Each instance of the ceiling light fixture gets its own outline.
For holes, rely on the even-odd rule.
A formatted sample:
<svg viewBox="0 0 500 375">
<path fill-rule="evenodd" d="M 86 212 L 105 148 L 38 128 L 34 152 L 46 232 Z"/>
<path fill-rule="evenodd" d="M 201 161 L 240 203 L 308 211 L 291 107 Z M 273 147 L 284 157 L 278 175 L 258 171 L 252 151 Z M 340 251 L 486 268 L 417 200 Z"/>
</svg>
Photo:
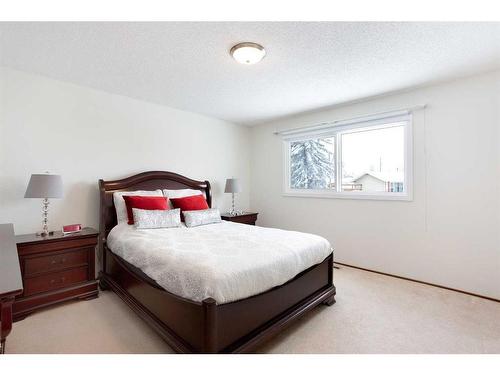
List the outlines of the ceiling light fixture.
<svg viewBox="0 0 500 375">
<path fill-rule="evenodd" d="M 245 42 L 237 44 L 231 48 L 230 53 L 235 60 L 240 63 L 248 65 L 255 64 L 259 62 L 263 59 L 266 54 L 264 47 L 256 43 L 250 42 Z"/>
</svg>

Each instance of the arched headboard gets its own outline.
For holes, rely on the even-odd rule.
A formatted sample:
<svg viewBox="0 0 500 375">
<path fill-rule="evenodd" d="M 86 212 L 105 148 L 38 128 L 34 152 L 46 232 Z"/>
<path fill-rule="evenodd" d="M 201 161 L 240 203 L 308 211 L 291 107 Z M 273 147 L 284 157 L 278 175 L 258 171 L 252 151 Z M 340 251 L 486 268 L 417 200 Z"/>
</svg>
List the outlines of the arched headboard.
<svg viewBox="0 0 500 375">
<path fill-rule="evenodd" d="M 117 223 L 116 214 L 113 199 L 113 193 L 119 191 L 149 190 L 162 189 L 184 189 L 188 188 L 202 191 L 205 195 L 209 207 L 211 207 L 211 189 L 209 181 L 197 181 L 175 173 L 164 171 L 148 171 L 117 180 L 107 181 L 99 179 L 100 199 L 100 220 L 99 229 L 100 233 L 99 250 L 102 255 L 102 246 L 106 239 L 108 233 Z"/>
</svg>

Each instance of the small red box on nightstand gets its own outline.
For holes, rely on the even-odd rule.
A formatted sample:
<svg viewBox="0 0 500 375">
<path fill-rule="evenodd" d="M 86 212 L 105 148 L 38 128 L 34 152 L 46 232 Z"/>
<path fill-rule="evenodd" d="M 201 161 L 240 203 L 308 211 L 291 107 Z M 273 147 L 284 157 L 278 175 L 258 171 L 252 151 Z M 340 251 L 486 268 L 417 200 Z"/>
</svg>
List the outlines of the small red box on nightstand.
<svg viewBox="0 0 500 375">
<path fill-rule="evenodd" d="M 70 224 L 72 225 L 67 225 L 63 226 L 62 230 L 63 234 L 68 234 L 80 232 L 82 228 L 81 224 Z"/>
</svg>

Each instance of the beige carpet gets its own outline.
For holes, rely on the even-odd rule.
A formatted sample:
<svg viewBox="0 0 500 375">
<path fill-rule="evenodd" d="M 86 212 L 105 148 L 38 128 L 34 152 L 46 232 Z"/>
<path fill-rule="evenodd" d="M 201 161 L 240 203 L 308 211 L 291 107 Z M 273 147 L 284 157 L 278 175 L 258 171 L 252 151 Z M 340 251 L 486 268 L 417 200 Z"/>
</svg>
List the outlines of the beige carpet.
<svg viewBox="0 0 500 375">
<path fill-rule="evenodd" d="M 336 304 L 330 307 L 320 306 L 259 349 L 260 353 L 500 353 L 500 303 L 494 302 L 424 285 L 345 267 L 335 271 L 335 281 L 338 291 Z M 171 349 L 112 292 L 102 292 L 99 298 L 89 301 L 71 302 L 38 312 L 15 324 L 7 343 L 7 353 L 172 353 Z"/>
</svg>

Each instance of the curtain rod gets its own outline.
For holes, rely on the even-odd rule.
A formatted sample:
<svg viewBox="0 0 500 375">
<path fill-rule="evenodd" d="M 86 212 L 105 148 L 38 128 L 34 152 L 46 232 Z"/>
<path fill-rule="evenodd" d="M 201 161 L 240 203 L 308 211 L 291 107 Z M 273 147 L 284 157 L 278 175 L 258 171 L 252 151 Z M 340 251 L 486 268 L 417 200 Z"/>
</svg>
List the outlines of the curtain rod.
<svg viewBox="0 0 500 375">
<path fill-rule="evenodd" d="M 273 132 L 273 134 L 277 135 L 288 134 L 301 133 L 310 130 L 320 130 L 327 127 L 351 124 L 367 121 L 378 119 L 388 118 L 402 115 L 411 113 L 413 111 L 427 108 L 427 104 L 422 105 L 417 105 L 412 107 L 396 110 L 387 111 L 371 114 L 353 117 L 352 118 L 336 120 L 305 127 L 282 130 Z"/>
</svg>

